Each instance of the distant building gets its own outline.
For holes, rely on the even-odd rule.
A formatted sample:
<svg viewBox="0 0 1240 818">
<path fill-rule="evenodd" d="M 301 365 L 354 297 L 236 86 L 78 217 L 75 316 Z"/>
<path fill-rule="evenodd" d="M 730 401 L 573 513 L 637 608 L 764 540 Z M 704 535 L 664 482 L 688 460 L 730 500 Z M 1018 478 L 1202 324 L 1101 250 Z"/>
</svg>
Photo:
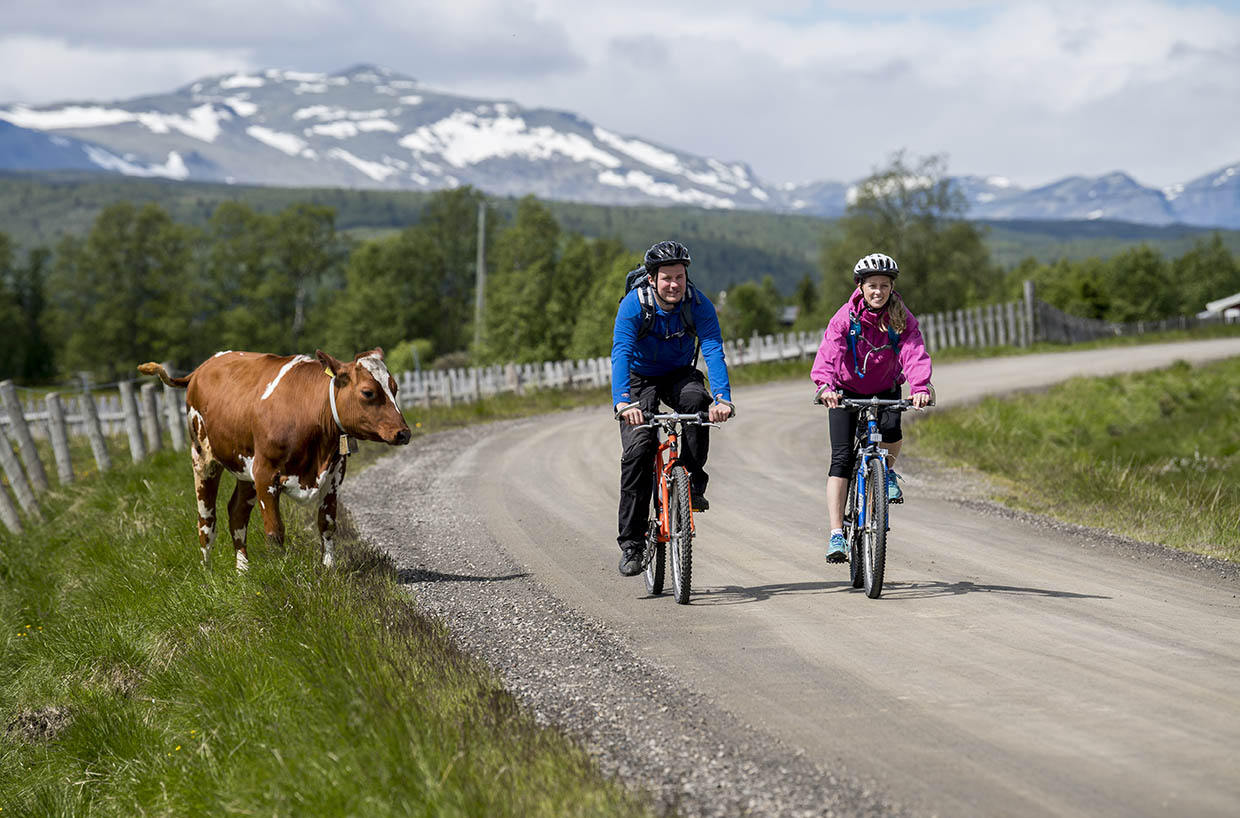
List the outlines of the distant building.
<svg viewBox="0 0 1240 818">
<path fill-rule="evenodd" d="M 1206 306 L 1205 310 L 1196 315 L 1201 319 L 1221 318 L 1227 323 L 1240 322 L 1240 292 L 1230 296 L 1210 302 Z"/>
</svg>

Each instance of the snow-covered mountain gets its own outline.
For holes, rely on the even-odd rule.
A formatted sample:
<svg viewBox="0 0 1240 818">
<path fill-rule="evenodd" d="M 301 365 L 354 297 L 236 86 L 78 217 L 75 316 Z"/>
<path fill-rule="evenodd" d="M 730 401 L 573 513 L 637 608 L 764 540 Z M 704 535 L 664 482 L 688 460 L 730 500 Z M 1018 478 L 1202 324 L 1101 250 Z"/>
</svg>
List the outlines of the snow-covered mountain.
<svg viewBox="0 0 1240 818">
<path fill-rule="evenodd" d="M 362 65 L 331 75 L 279 70 L 205 78 L 175 92 L 110 103 L 79 102 L 49 106 L 0 105 L 0 169 L 31 170 L 94 168 L 129 175 L 251 184 L 433 190 L 468 184 L 497 195 L 523 195 L 604 204 L 685 204 L 705 207 L 762 209 L 836 217 L 845 210 L 852 184 L 829 181 L 780 186 L 758 179 L 746 163 L 701 157 L 635 136 L 611 132 L 568 112 L 526 108 L 509 101 L 474 99 L 428 89 L 413 79 L 376 66 Z M 997 219 L 1097 219 L 1240 227 L 1240 164 L 1164 190 L 1146 188 L 1121 172 L 1093 179 L 1074 177 L 1026 191 L 1000 177 L 957 177 L 954 181 L 970 203 L 970 217 Z"/>
</svg>

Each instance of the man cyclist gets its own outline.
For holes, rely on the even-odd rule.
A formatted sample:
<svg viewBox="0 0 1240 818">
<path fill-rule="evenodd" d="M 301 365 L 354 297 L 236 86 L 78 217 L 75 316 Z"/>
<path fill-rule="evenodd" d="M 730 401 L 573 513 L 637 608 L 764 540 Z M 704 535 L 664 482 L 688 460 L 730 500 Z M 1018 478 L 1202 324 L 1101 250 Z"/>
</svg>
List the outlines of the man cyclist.
<svg viewBox="0 0 1240 818">
<path fill-rule="evenodd" d="M 640 573 L 653 485 L 653 458 L 657 445 L 653 429 L 638 427 L 648 414 L 655 414 L 660 400 L 682 414 L 708 411 L 711 422 L 724 422 L 734 413 L 718 318 L 713 304 L 688 281 L 689 251 L 683 244 L 671 240 L 655 243 L 644 255 L 644 277 L 640 278 L 620 302 L 615 322 L 611 357 L 614 411 L 620 420 L 621 447 L 619 517 L 620 574 L 630 577 Z M 709 429 L 687 424 L 684 430 L 680 460 L 690 475 L 692 510 L 703 511 L 710 507 L 704 495 L 709 477 L 704 469 L 708 454 Z M 696 367 L 698 345 L 708 367 L 711 389 L 708 393 L 703 375 Z"/>
</svg>

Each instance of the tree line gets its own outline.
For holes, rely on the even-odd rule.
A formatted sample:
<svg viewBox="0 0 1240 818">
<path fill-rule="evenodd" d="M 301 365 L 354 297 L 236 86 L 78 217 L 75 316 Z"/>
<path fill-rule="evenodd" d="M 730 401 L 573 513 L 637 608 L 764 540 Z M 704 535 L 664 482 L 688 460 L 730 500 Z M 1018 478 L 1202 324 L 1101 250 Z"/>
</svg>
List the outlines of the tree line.
<svg viewBox="0 0 1240 818">
<path fill-rule="evenodd" d="M 342 233 L 332 206 L 298 202 L 265 213 L 237 200 L 218 203 L 204 226 L 178 221 L 158 204 L 115 203 L 102 210 L 85 236 L 65 236 L 52 248 L 35 248 L 19 259 L 9 238 L 0 231 L 0 319 L 8 330 L 0 347 L 0 376 L 26 383 L 50 382 L 84 370 L 103 378 L 128 377 L 136 363 L 154 358 L 186 370 L 222 348 L 289 354 L 323 348 L 340 357 L 382 345 L 394 369 L 591 357 L 609 354 L 614 316 L 627 272 L 640 262 L 642 247 L 626 246 L 618 237 L 590 238 L 563 228 L 548 204 L 528 196 L 504 217 L 481 192 L 467 187 L 427 195 L 414 224 L 388 235 L 359 240 Z M 844 218 L 821 229 L 817 273 L 803 272 L 792 286 L 780 283 L 769 265 L 695 246 L 690 273 L 716 303 L 725 338 L 777 331 L 793 318 L 793 329 L 821 328 L 852 291 L 852 264 L 867 252 L 887 252 L 902 265 L 897 288 L 917 315 L 1019 298 L 1024 280 L 1034 280 L 1039 297 L 1072 314 L 1113 321 L 1149 320 L 1198 312 L 1206 302 L 1240 291 L 1240 266 L 1217 233 L 1173 260 L 1144 244 L 1104 259 L 1040 262 L 1030 258 L 1005 270 L 991 260 L 983 229 L 963 219 L 964 203 L 948 181 L 941 157 L 910 160 L 900 153 L 860 184 Z M 479 206 L 485 208 L 486 306 L 480 327 L 474 317 Z M 806 251 L 788 247 L 785 258 L 804 256 Z M 729 262 L 748 269 L 714 269 Z M 677 236 L 650 234 L 649 242 Z"/>
</svg>

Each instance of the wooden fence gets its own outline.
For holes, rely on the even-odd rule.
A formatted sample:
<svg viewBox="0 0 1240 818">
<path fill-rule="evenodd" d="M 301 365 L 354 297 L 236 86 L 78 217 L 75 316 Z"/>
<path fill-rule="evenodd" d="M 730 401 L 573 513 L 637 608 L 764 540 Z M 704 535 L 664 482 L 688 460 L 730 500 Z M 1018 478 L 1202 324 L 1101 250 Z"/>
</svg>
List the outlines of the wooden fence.
<svg viewBox="0 0 1240 818">
<path fill-rule="evenodd" d="M 153 382 L 121 382 L 115 395 L 98 393 L 87 384 L 80 393 L 63 398 L 55 393 L 38 400 L 19 401 L 12 382 L 0 382 L 0 431 L 0 465 L 13 498 L 0 484 L 0 521 L 12 531 L 21 531 L 19 508 L 31 519 L 41 519 L 36 497 L 49 488 L 49 479 L 37 452 L 35 440 L 50 440 L 57 478 L 62 485 L 74 480 L 68 437 L 88 437 L 92 453 L 100 472 L 111 467 L 105 440 L 124 433 L 134 462 L 160 448 L 166 435 L 175 449 L 185 448 L 184 402 L 180 390 Z M 1105 337 L 1196 326 L 1210 321 L 1192 317 L 1178 317 L 1164 321 L 1117 324 L 1071 316 L 1035 298 L 1032 282 L 1026 282 L 1023 300 L 920 316 L 920 327 L 930 352 L 953 347 L 1027 346 L 1036 341 L 1069 343 Z M 401 408 L 456 405 L 504 393 L 522 394 L 529 390 L 611 386 L 611 365 L 608 357 L 581 360 L 517 364 L 402 373 L 397 376 Z M 725 355 L 730 367 L 814 356 L 822 337 L 822 331 L 761 335 L 725 342 Z"/>
</svg>

